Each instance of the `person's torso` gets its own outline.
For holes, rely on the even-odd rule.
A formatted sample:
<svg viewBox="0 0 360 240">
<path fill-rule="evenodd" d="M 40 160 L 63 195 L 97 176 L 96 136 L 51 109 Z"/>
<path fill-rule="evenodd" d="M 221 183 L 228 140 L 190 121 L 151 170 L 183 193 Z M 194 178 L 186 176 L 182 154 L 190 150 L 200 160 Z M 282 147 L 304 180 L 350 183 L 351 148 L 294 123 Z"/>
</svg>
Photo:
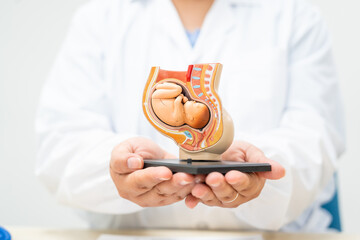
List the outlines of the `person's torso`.
<svg viewBox="0 0 360 240">
<path fill-rule="evenodd" d="M 235 130 L 235 139 L 242 139 L 242 133 L 256 134 L 278 127 L 286 104 L 288 85 L 288 44 L 291 33 L 292 13 L 292 1 L 283 1 L 241 0 L 235 1 L 225 0 L 215 1 L 206 18 L 193 49 L 174 7 L 169 0 L 144 0 L 142 1 L 115 1 L 110 17 L 108 42 L 106 46 L 104 74 L 107 85 L 107 90 L 112 103 L 111 110 L 112 122 L 115 132 L 136 134 L 150 138 L 172 153 L 177 154 L 178 148 L 173 141 L 157 132 L 146 119 L 142 111 L 142 95 L 151 66 L 160 66 L 163 70 L 186 71 L 189 64 L 202 63 L 223 63 L 223 68 L 219 88 L 219 93 L 222 103 L 233 119 Z M 107 225 L 124 227 L 175 228 L 247 229 L 252 228 L 238 219 L 231 210 L 199 206 L 194 210 L 186 209 L 184 201 L 170 206 L 146 209 L 139 213 L 112 218 Z M 103 218 L 103 225 L 107 222 Z"/>
<path fill-rule="evenodd" d="M 163 1 L 153 0 L 145 4 L 136 1 L 129 4 L 128 9 L 118 20 L 118 29 L 109 46 L 107 57 L 111 59 L 106 73 L 113 104 L 112 109 L 114 129 L 118 133 L 128 132 L 150 137 L 163 146 L 169 146 L 175 151 L 176 147 L 170 139 L 165 138 L 154 130 L 142 114 L 141 100 L 144 88 L 151 66 L 160 66 L 163 70 L 186 71 L 189 64 L 202 63 L 223 63 L 223 68 L 219 88 L 219 94 L 223 105 L 230 114 L 234 121 L 236 138 L 241 139 L 241 132 L 250 133 L 259 133 L 277 127 L 286 103 L 287 77 L 287 49 L 288 27 L 281 24 L 287 20 L 277 21 L 279 12 L 270 10 L 256 1 L 245 4 L 234 4 L 229 1 L 216 1 L 210 10 L 205 20 L 194 48 L 192 48 L 176 11 L 170 1 Z"/>
</svg>

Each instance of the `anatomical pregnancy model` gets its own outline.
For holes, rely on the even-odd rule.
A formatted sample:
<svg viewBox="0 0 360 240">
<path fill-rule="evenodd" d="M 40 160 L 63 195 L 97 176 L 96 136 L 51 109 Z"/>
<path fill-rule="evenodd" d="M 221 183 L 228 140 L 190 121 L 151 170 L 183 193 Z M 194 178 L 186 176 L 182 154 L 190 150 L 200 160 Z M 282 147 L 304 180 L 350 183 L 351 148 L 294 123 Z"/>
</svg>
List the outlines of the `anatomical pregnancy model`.
<svg viewBox="0 0 360 240">
<path fill-rule="evenodd" d="M 179 126 L 186 124 L 193 128 L 198 129 L 204 128 L 209 121 L 210 116 L 209 111 L 206 105 L 200 102 L 192 101 L 188 100 L 188 98 L 182 94 L 182 88 L 181 86 L 171 82 L 163 82 L 156 85 L 156 89 L 152 95 L 152 107 L 157 117 L 165 123 L 169 125 L 174 127 Z"/>
<path fill-rule="evenodd" d="M 180 159 L 207 160 L 220 160 L 221 155 L 231 144 L 233 140 L 233 123 L 230 117 L 222 106 L 221 101 L 217 93 L 222 67 L 218 62 L 213 64 L 203 64 L 189 65 L 188 71 L 180 72 L 163 70 L 158 67 L 152 67 L 143 95 L 143 108 L 145 115 L 151 124 L 163 134 L 171 138 L 176 142 L 180 149 Z"/>
</svg>

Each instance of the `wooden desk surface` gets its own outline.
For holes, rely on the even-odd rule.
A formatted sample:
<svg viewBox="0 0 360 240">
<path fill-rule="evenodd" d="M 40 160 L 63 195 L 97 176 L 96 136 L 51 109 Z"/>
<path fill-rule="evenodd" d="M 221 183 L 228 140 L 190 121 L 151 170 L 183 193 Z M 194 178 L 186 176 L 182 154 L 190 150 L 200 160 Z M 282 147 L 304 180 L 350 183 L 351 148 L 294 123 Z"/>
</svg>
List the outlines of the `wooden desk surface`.
<svg viewBox="0 0 360 240">
<path fill-rule="evenodd" d="M 132 235 L 155 236 L 245 236 L 251 234 L 262 234 L 264 240 L 302 240 L 306 239 L 317 240 L 360 240 L 360 235 L 342 234 L 299 234 L 277 233 L 253 233 L 226 231 L 189 231 L 167 230 L 158 230 L 124 231 L 104 231 L 82 230 L 47 229 L 20 227 L 5 227 L 12 234 L 12 240 L 95 240 L 102 234 L 119 234 Z"/>
</svg>

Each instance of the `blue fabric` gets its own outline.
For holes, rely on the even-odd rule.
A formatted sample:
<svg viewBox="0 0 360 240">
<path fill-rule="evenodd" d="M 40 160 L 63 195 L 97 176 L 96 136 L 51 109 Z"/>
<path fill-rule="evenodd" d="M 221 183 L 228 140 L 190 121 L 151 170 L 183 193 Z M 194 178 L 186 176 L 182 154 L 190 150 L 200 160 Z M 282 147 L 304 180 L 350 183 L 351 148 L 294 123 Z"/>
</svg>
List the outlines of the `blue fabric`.
<svg viewBox="0 0 360 240">
<path fill-rule="evenodd" d="M 11 236 L 9 232 L 0 226 L 0 240 L 11 240 Z"/>
<path fill-rule="evenodd" d="M 192 32 L 188 31 L 186 31 L 186 34 L 189 40 L 192 47 L 194 47 L 200 33 L 200 29 L 196 29 L 196 30 Z"/>
<path fill-rule="evenodd" d="M 328 211 L 332 216 L 332 221 L 329 226 L 330 229 L 334 229 L 338 231 L 342 231 L 340 215 L 340 210 L 339 205 L 338 194 L 337 179 L 335 175 L 335 177 L 336 187 L 334 195 L 332 199 L 328 202 L 322 205 L 321 207 Z"/>
</svg>

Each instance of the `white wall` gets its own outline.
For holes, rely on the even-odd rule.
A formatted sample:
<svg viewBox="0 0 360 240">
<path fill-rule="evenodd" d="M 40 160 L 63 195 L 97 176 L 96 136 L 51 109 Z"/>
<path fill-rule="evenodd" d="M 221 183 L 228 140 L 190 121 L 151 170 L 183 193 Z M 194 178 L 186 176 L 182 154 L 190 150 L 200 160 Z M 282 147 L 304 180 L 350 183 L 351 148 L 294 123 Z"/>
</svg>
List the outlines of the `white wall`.
<svg viewBox="0 0 360 240">
<path fill-rule="evenodd" d="M 29 0 L 25 1 L 17 0 L 0 0 L 0 104 L 1 109 L 0 116 L 1 137 L 0 144 L 0 225 L 24 225 L 53 227 L 83 227 L 84 225 L 73 213 L 69 208 L 58 206 L 34 175 L 34 169 L 36 145 L 34 131 L 34 118 L 40 91 L 66 32 L 69 22 L 74 11 L 84 0 Z"/>
<path fill-rule="evenodd" d="M 29 0 L 25 1 L 17 0 L 0 0 L 0 7 L 0 178 L 0 225 L 22 225 L 52 227 L 85 227 L 84 223 L 75 216 L 70 209 L 56 204 L 53 197 L 49 195 L 33 175 L 36 145 L 33 127 L 36 107 L 41 87 L 47 75 L 66 32 L 69 21 L 75 9 L 86 0 Z M 348 137 L 348 149 L 341 162 L 340 171 L 340 187 L 342 214 L 345 232 L 359 232 L 358 226 L 360 211 L 359 181 L 357 178 L 360 167 L 357 151 L 360 147 L 359 143 L 360 129 L 360 113 L 359 109 L 360 101 L 360 70 L 358 57 L 360 56 L 360 34 L 359 30 L 360 16 L 357 12 L 360 7 L 360 2 L 352 0 L 311 0 L 321 8 L 333 34 L 335 56 L 337 61 L 346 110 Z"/>
</svg>

